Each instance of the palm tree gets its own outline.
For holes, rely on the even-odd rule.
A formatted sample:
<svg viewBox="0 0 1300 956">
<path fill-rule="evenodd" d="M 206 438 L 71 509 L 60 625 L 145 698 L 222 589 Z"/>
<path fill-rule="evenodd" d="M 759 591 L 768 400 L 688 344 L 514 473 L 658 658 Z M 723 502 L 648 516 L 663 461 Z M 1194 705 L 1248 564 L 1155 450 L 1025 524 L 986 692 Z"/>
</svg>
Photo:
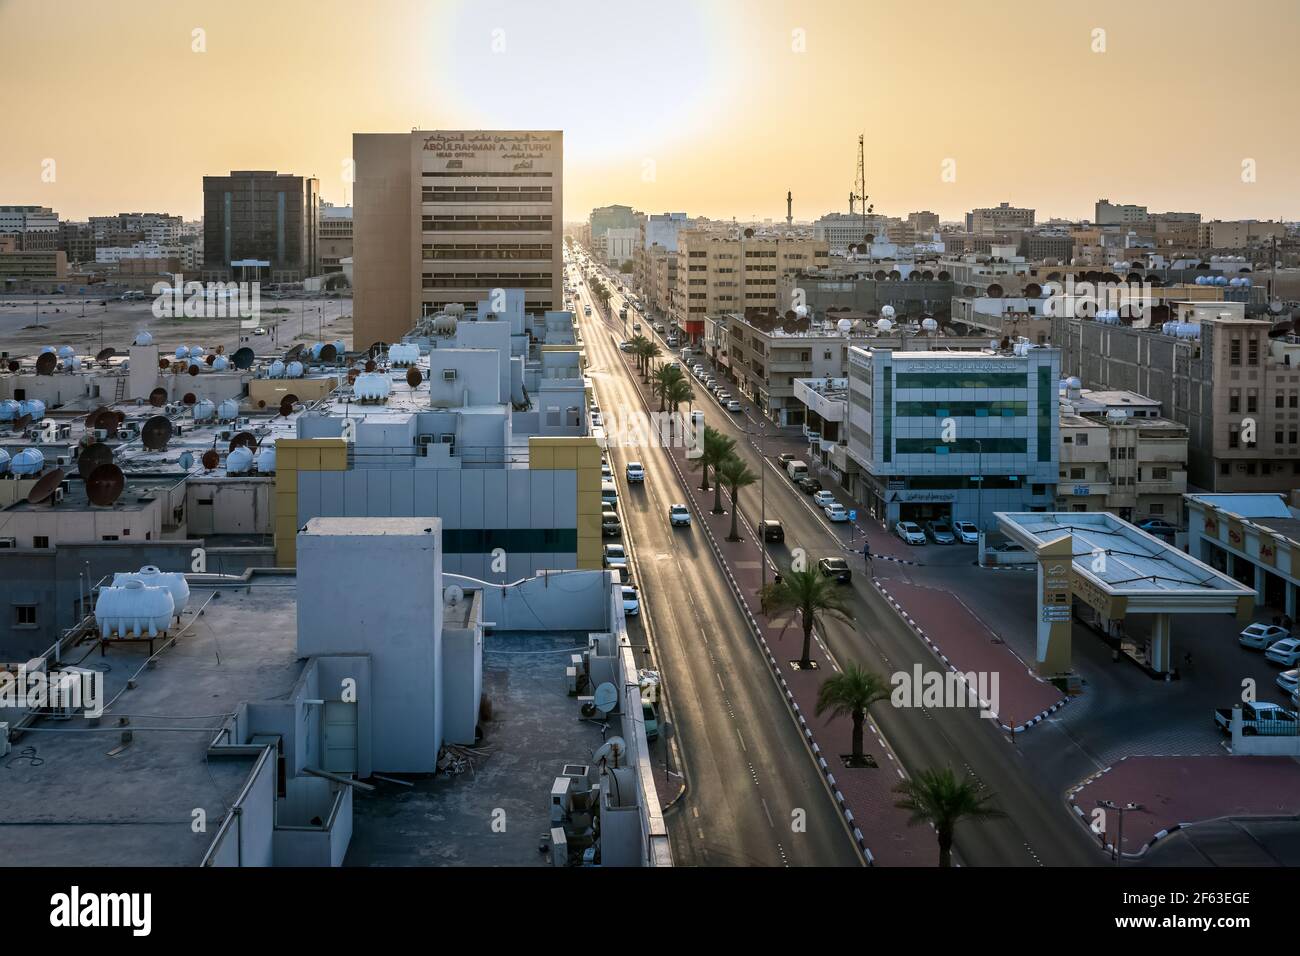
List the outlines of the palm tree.
<svg viewBox="0 0 1300 956">
<path fill-rule="evenodd" d="M 658 344 L 651 341 L 647 340 L 645 345 L 641 349 L 641 353 L 645 361 L 642 371 L 643 377 L 643 382 L 648 382 L 648 378 L 651 368 L 651 364 L 652 360 L 661 356 L 662 351 Z"/>
<path fill-rule="evenodd" d="M 657 395 L 660 400 L 660 412 L 664 412 L 669 390 L 673 384 L 683 380 L 683 374 L 679 366 L 665 365 L 656 370 L 653 377 L 652 390 L 652 395 Z"/>
<path fill-rule="evenodd" d="M 792 612 L 782 629 L 782 635 L 796 612 L 800 615 L 803 632 L 803 643 L 799 667 L 803 670 L 811 669 L 811 634 L 818 619 L 828 614 L 846 621 L 852 621 L 852 615 L 835 582 L 813 569 L 791 571 L 787 576 L 765 586 L 760 597 L 763 612 L 770 616 L 787 612 Z"/>
<path fill-rule="evenodd" d="M 682 403 L 693 401 L 695 395 L 691 386 L 680 374 L 673 380 L 668 387 L 666 399 L 673 414 L 670 417 L 670 438 L 674 435 L 674 422 L 678 418 L 679 408 Z"/>
<path fill-rule="evenodd" d="M 690 460 L 691 467 L 700 469 L 702 473 L 701 491 L 706 492 L 710 489 L 709 477 L 711 468 L 716 469 L 717 465 L 728 457 L 734 455 L 735 440 L 706 425 L 702 443 L 702 456 Z M 722 513 L 720 498 L 720 483 L 717 485 L 713 513 Z"/>
<path fill-rule="evenodd" d="M 951 854 L 955 826 L 963 818 L 978 820 L 1006 816 L 999 810 L 987 804 L 994 798 L 992 793 L 981 794 L 974 778 L 968 777 L 959 781 L 950 766 L 937 770 L 925 770 L 895 786 L 894 790 L 903 797 L 895 804 L 898 808 L 910 811 L 909 825 L 932 824 L 937 831 L 940 867 L 952 867 Z"/>
<path fill-rule="evenodd" d="M 891 692 L 889 682 L 877 673 L 851 663 L 843 672 L 833 675 L 822 683 L 819 690 L 815 711 L 818 717 L 828 710 L 832 717 L 850 716 L 853 722 L 852 745 L 852 766 L 865 766 L 863 751 L 863 731 L 866 714 L 870 706 L 877 701 L 888 698 Z"/>
<path fill-rule="evenodd" d="M 639 334 L 630 339 L 630 353 L 636 358 L 638 371 L 643 367 L 644 357 L 642 350 L 646 346 L 650 344 L 648 339 L 644 336 Z"/>
<path fill-rule="evenodd" d="M 741 540 L 738 533 L 738 518 L 740 510 L 738 495 L 740 489 L 751 485 L 759 481 L 759 476 L 749 470 L 744 461 L 734 454 L 717 466 L 716 470 L 718 478 L 727 488 L 732 500 L 732 513 L 731 528 L 727 540 L 733 542 Z"/>
</svg>

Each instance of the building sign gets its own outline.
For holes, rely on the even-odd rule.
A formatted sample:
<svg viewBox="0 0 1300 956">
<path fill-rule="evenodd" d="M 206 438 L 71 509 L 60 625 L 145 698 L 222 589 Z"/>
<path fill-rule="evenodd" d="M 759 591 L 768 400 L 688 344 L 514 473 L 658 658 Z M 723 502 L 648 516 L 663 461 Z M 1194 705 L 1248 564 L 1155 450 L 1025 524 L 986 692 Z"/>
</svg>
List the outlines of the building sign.
<svg viewBox="0 0 1300 956">
<path fill-rule="evenodd" d="M 1241 551 L 1245 551 L 1245 534 L 1244 529 L 1238 520 L 1229 519 L 1227 523 L 1227 540 L 1230 546 Z"/>
<path fill-rule="evenodd" d="M 1127 596 L 1109 594 L 1102 588 L 1081 575 L 1075 574 L 1073 578 L 1073 594 L 1097 611 L 1104 619 L 1111 620 L 1123 618 L 1127 611 Z"/>
<path fill-rule="evenodd" d="M 1073 487 L 1072 492 L 1074 496 L 1088 497 L 1090 493 L 1090 486 L 1084 485 L 1077 485 Z"/>
<path fill-rule="evenodd" d="M 1277 561 L 1277 542 L 1272 536 L 1261 533 L 1259 537 L 1259 559 L 1261 563 L 1276 567 Z"/>
<path fill-rule="evenodd" d="M 1217 515 L 1213 512 L 1208 510 L 1204 514 L 1204 535 L 1210 537 L 1219 538 L 1219 524 Z"/>
<path fill-rule="evenodd" d="M 499 159 L 517 163 L 516 169 L 531 169 L 531 161 L 550 158 L 553 145 L 552 137 L 532 132 L 462 131 L 447 131 L 425 137 L 421 150 L 433 153 L 435 158 L 451 160 L 478 159 Z"/>
<path fill-rule="evenodd" d="M 888 500 L 892 503 L 902 502 L 907 503 L 950 503 L 954 501 L 956 496 L 952 493 L 911 491 L 892 492 Z"/>
</svg>

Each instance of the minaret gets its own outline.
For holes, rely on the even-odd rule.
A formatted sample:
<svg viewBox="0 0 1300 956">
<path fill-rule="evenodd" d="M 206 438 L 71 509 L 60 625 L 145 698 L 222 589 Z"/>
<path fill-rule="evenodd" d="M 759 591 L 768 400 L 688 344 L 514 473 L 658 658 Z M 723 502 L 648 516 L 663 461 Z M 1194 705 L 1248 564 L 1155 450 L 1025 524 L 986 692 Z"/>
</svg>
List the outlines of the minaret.
<svg viewBox="0 0 1300 956">
<path fill-rule="evenodd" d="M 793 218 L 792 215 L 792 191 L 787 191 L 787 215 L 786 219 L 787 227 L 792 227 Z"/>
</svg>

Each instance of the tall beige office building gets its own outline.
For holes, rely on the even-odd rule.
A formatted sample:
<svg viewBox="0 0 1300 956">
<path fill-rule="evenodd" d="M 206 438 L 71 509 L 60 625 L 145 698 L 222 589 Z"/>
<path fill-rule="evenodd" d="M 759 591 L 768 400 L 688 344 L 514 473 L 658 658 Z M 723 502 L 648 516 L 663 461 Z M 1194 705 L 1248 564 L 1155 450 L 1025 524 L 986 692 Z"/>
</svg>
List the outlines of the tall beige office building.
<svg viewBox="0 0 1300 956">
<path fill-rule="evenodd" d="M 496 289 L 524 289 L 526 312 L 537 313 L 562 308 L 563 133 L 559 131 L 466 130 L 354 135 L 353 158 L 356 164 L 354 211 L 354 341 L 357 347 L 398 340 L 422 314 L 433 314 L 449 303 L 476 304 Z"/>
</svg>

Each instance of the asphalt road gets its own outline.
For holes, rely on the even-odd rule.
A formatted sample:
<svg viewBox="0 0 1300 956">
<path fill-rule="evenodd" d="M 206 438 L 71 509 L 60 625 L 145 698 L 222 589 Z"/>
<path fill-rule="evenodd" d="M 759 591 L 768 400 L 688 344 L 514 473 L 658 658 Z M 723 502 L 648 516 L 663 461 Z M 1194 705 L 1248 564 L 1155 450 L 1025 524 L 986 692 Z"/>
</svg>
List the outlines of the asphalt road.
<svg viewBox="0 0 1300 956">
<path fill-rule="evenodd" d="M 959 825 L 956 837 L 957 857 L 966 866 L 1098 865 L 1103 863 L 1082 827 L 1070 819 L 1063 793 L 1041 786 L 1015 746 L 989 722 L 968 709 L 896 709 L 882 703 L 871 715 L 909 772 L 947 765 L 974 776 L 997 795 L 994 804 L 1007 815 L 1002 819 Z M 856 662 L 887 674 L 910 669 L 918 662 L 929 671 L 943 667 L 865 578 L 861 556 L 848 556 L 855 575 L 849 602 L 855 624 L 830 622 L 823 638 L 840 663 Z M 765 455 L 765 486 L 754 485 L 741 496 L 742 513 L 754 526 L 761 515 L 783 521 L 786 544 L 769 549 L 772 557 L 783 569 L 789 566 L 790 548 L 803 547 L 811 562 L 824 555 L 846 556 L 843 548 L 853 533 L 848 525 L 829 525 L 806 496 L 791 484 L 770 455 Z M 737 450 L 755 472 L 761 467 L 749 432 L 759 433 L 761 418 L 744 398 L 745 413 L 732 415 L 723 410 L 702 386 L 697 386 L 696 407 L 705 409 L 707 423 L 737 440 Z M 643 334 L 653 335 L 652 322 L 643 322 Z M 777 430 L 768 424 L 766 432 L 774 436 Z M 860 535 L 853 546 L 860 551 Z M 661 341 L 665 354 L 672 351 Z"/>
<path fill-rule="evenodd" d="M 632 577 L 641 589 L 642 616 L 650 628 L 656 665 L 665 676 L 670 714 L 687 769 L 688 791 L 666 816 L 675 860 L 679 865 L 788 866 L 859 866 L 862 860 L 763 660 L 710 549 L 698 529 L 672 529 L 666 519 L 669 505 L 685 497 L 664 451 L 657 447 L 621 448 L 610 445 L 610 459 L 620 490 L 619 510 L 632 565 Z M 606 325 L 594 304 L 591 318 L 580 317 L 585 293 L 577 306 L 597 399 L 605 411 L 641 409 L 640 399 L 612 339 L 619 321 Z M 627 460 L 641 460 L 646 472 L 645 485 L 628 487 L 624 476 Z M 796 811 L 803 811 L 807 828 L 796 833 L 792 824 Z M 633 637 L 641 637 L 641 624 L 632 623 Z"/>
</svg>

